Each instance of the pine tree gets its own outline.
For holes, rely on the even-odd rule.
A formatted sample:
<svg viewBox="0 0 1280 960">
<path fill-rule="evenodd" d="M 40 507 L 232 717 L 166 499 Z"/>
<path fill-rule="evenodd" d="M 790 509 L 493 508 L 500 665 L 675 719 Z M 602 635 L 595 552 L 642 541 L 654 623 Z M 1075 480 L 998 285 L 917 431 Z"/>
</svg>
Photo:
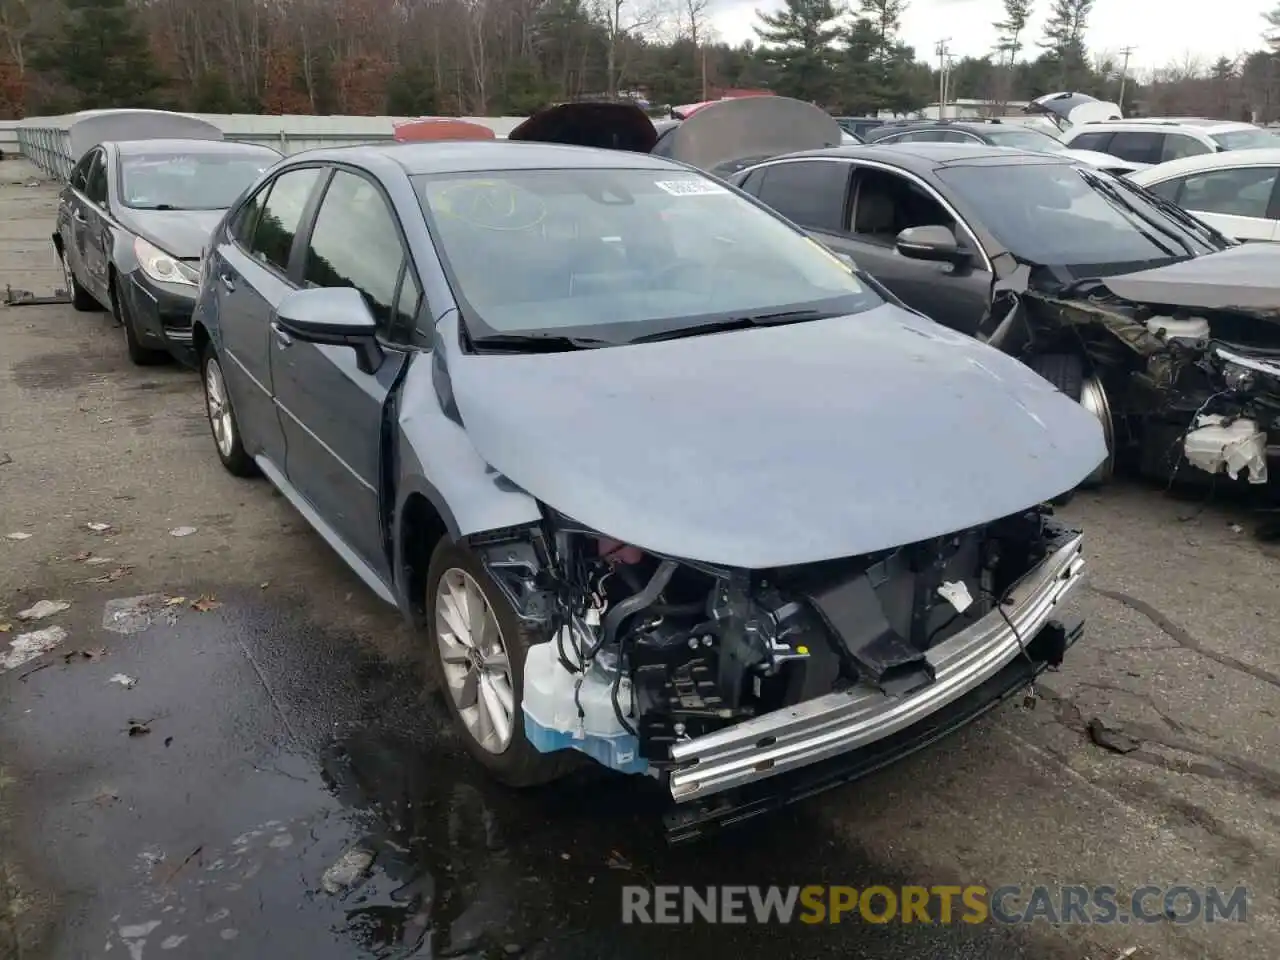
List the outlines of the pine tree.
<svg viewBox="0 0 1280 960">
<path fill-rule="evenodd" d="M 841 32 L 836 22 L 843 12 L 832 0 L 787 0 L 784 8 L 775 14 L 757 13 L 760 23 L 753 28 L 767 48 L 766 58 L 778 69 L 778 92 L 803 100 L 825 104 L 833 92 L 833 65 L 836 58 L 832 45 Z"/>
<path fill-rule="evenodd" d="M 1073 82 L 1083 77 L 1087 70 L 1084 37 L 1095 0 L 1053 0 L 1040 45 L 1045 50 L 1048 57 L 1058 66 L 1060 79 L 1064 89 L 1070 89 Z"/>
<path fill-rule="evenodd" d="M 57 75 L 63 83 L 78 92 L 81 109 L 148 106 L 164 80 L 156 65 L 146 34 L 125 0 L 66 0 L 67 20 L 60 37 L 47 42 L 35 51 L 35 68 Z"/>
<path fill-rule="evenodd" d="M 1023 34 L 1028 24 L 1032 9 L 1032 0 L 1004 0 L 1005 19 L 993 24 L 997 32 L 996 50 L 1009 65 L 1015 61 L 1023 46 Z"/>
</svg>

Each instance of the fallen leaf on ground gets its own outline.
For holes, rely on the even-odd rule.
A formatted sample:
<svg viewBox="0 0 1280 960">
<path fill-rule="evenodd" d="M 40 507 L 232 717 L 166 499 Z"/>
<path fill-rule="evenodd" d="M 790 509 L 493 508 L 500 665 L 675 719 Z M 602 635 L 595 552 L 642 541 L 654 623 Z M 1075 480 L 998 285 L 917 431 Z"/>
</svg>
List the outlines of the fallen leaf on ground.
<svg viewBox="0 0 1280 960">
<path fill-rule="evenodd" d="M 260 584 L 260 589 L 267 589 L 270 585 L 270 581 L 265 581 Z"/>
<path fill-rule="evenodd" d="M 200 612 L 206 612 L 220 607 L 221 603 L 209 595 L 204 595 L 196 599 L 191 605 L 191 608 Z"/>
<path fill-rule="evenodd" d="M 32 538 L 32 534 L 21 531 L 16 531 L 6 535 L 6 539 L 17 541 L 21 541 Z"/>
<path fill-rule="evenodd" d="M 113 562 L 113 558 L 107 557 L 102 557 L 90 556 L 85 559 L 84 563 L 91 565 L 100 565 Z"/>
<path fill-rule="evenodd" d="M 175 537 L 185 537 L 197 532 L 197 528 L 189 526 L 182 526 L 171 529 L 169 532 L 170 536 Z"/>
<path fill-rule="evenodd" d="M 86 551 L 81 551 L 75 555 L 72 559 L 78 562 L 88 561 L 92 555 L 90 551 L 84 550 Z"/>
<path fill-rule="evenodd" d="M 122 673 L 118 673 L 110 678 L 108 682 L 119 684 L 127 689 L 131 689 L 138 683 L 137 678 L 131 677 Z"/>
<path fill-rule="evenodd" d="M 116 792 L 109 790 L 103 790 L 92 799 L 92 803 L 98 806 L 106 806 L 119 800 L 119 796 Z"/>
<path fill-rule="evenodd" d="M 175 606 L 180 605 L 186 602 L 187 598 L 183 596 L 168 597 L 164 602 L 166 606 Z"/>
<path fill-rule="evenodd" d="M 58 601 L 40 600 L 28 609 L 21 611 L 17 614 L 18 619 L 25 621 L 42 619 L 67 610 L 71 604 L 64 601 Z"/>
<path fill-rule="evenodd" d="M 9 632 L 12 628 L 12 624 L 5 622 L 7 623 L 0 623 L 0 633 L 5 633 Z"/>
<path fill-rule="evenodd" d="M 149 725 L 150 721 L 130 720 L 127 732 L 130 737 L 135 737 L 145 735 L 151 732 Z"/>
<path fill-rule="evenodd" d="M 99 533 L 104 532 L 111 529 L 111 524 L 98 522 L 88 522 L 86 525 L 89 530 Z"/>
</svg>

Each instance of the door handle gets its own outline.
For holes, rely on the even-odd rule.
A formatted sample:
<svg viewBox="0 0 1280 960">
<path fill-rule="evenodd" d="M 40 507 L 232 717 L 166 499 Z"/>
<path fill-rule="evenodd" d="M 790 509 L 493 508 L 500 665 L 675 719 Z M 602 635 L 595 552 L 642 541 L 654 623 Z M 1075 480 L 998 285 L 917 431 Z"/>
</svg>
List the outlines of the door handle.
<svg viewBox="0 0 1280 960">
<path fill-rule="evenodd" d="M 223 272 L 219 274 L 219 278 L 223 286 L 229 291 L 233 291 L 235 288 L 235 280 L 232 274 L 228 272 Z"/>
<path fill-rule="evenodd" d="M 294 342 L 292 337 L 280 327 L 278 323 L 272 322 L 271 327 L 278 347 L 282 349 L 291 346 Z"/>
</svg>

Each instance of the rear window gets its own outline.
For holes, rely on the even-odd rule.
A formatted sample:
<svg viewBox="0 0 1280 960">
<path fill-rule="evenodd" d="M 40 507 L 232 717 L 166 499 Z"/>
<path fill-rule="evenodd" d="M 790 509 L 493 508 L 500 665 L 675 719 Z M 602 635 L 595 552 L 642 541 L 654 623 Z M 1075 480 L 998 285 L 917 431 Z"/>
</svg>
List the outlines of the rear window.
<svg viewBox="0 0 1280 960">
<path fill-rule="evenodd" d="M 1269 131 L 1261 129 L 1244 129 L 1213 134 L 1209 137 L 1223 150 L 1229 150 L 1263 148 L 1280 148 L 1280 137 Z"/>
</svg>

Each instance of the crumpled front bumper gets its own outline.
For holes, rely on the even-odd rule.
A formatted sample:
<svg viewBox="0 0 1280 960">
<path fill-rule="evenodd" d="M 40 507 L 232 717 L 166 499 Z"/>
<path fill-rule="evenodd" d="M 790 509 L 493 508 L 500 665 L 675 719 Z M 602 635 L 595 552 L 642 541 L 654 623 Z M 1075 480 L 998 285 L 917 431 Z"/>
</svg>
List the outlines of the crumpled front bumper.
<svg viewBox="0 0 1280 960">
<path fill-rule="evenodd" d="M 668 777 L 672 798 L 683 804 L 798 770 L 874 744 L 929 718 L 994 678 L 1019 657 L 1043 629 L 1071 589 L 1079 582 L 1083 570 L 1082 537 L 1077 534 L 1059 547 L 1010 591 L 1005 603 L 968 628 L 934 647 L 927 655 L 937 674 L 933 684 L 907 697 L 894 698 L 869 685 L 860 685 L 767 714 L 716 732 L 676 744 L 672 749 L 674 765 Z"/>
</svg>

